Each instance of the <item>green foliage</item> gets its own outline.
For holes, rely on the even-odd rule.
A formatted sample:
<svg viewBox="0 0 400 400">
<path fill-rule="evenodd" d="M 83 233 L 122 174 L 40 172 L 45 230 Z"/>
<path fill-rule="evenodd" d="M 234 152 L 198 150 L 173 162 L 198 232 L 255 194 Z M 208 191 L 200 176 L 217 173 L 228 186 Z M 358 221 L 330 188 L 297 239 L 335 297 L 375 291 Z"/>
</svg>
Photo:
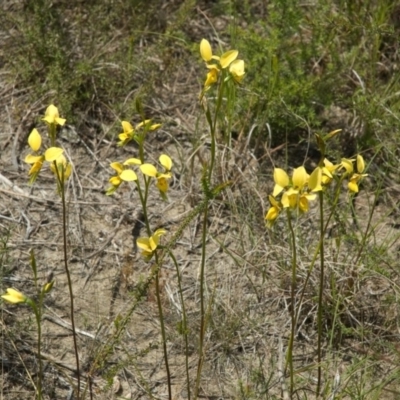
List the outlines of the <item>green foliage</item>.
<svg viewBox="0 0 400 400">
<path fill-rule="evenodd" d="M 153 80 L 144 82 L 143 73 L 145 68 L 147 77 L 159 71 L 159 64 L 144 54 L 139 55 L 137 49 L 140 40 L 146 40 L 147 44 L 159 39 L 157 34 L 163 32 L 165 26 L 159 16 L 160 1 L 145 2 L 141 0 L 128 2 L 118 1 L 107 6 L 101 1 L 92 1 L 89 8 L 79 1 L 63 2 L 54 2 L 47 0 L 32 1 L 26 1 L 20 12 L 0 14 L 0 22 L 3 26 L 14 29 L 5 47 L 8 54 L 7 65 L 18 78 L 18 83 L 21 88 L 29 87 L 31 100 L 50 95 L 49 102 L 57 102 L 70 123 L 79 116 L 79 112 L 95 114 L 101 105 L 104 114 L 104 105 L 111 105 L 119 111 L 123 108 L 122 104 L 128 94 L 139 89 L 144 94 L 152 93 Z M 130 107 L 133 111 L 133 102 Z"/>
<path fill-rule="evenodd" d="M 374 2 L 338 2 L 327 0 L 309 6 L 290 0 L 276 0 L 265 6 L 265 18 L 256 20 L 245 4 L 237 4 L 233 13 L 238 20 L 244 17 L 247 21 L 246 28 L 238 28 L 235 36 L 236 44 L 246 62 L 246 94 L 242 94 L 240 108 L 248 125 L 257 124 L 259 133 L 266 137 L 268 130 L 264 127 L 267 122 L 273 134 L 273 143 L 282 143 L 287 136 L 290 141 L 299 141 L 299 133 L 309 127 L 314 130 L 324 126 L 322 111 L 332 105 L 339 106 L 360 119 L 363 127 L 360 137 L 361 142 L 365 147 L 374 145 L 376 135 L 385 134 L 388 128 L 393 129 L 395 118 L 389 110 L 389 104 L 399 107 L 398 95 L 399 85 L 398 79 L 391 72 L 390 62 L 397 58 L 398 48 L 397 40 L 399 28 L 393 21 L 394 6 L 392 1 Z"/>
</svg>

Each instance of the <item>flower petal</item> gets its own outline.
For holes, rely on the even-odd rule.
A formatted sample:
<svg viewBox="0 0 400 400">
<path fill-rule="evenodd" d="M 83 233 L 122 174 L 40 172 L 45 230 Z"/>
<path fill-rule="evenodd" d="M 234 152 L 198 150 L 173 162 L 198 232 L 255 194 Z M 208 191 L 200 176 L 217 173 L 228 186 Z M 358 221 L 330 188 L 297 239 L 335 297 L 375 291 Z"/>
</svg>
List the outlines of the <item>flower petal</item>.
<svg viewBox="0 0 400 400">
<path fill-rule="evenodd" d="M 150 246 L 150 243 L 149 238 L 141 237 L 137 239 L 136 244 L 137 242 L 137 247 L 144 251 L 149 252 L 150 252 L 151 254 L 152 250 Z"/>
<path fill-rule="evenodd" d="M 123 133 L 128 134 L 132 133 L 133 131 L 134 130 L 132 125 L 127 121 L 122 121 L 121 124 L 123 129 Z"/>
<path fill-rule="evenodd" d="M 122 181 L 119 176 L 114 176 L 110 178 L 109 181 L 113 186 L 118 187 L 122 182 Z"/>
<path fill-rule="evenodd" d="M 59 112 L 57 107 L 52 104 L 47 107 L 45 114 L 45 116 L 42 120 L 50 124 L 55 124 L 64 125 L 66 121 L 65 119 L 59 117 Z"/>
<path fill-rule="evenodd" d="M 29 154 L 25 157 L 24 162 L 30 164 L 36 163 L 43 160 L 43 156 L 36 156 Z"/>
<path fill-rule="evenodd" d="M 122 171 L 120 175 L 119 174 L 121 180 L 126 181 L 135 181 L 138 179 L 136 173 L 132 170 L 129 169 Z"/>
<path fill-rule="evenodd" d="M 350 159 L 342 158 L 341 166 L 344 168 L 345 168 L 346 172 L 349 174 L 353 172 L 353 159 Z"/>
<path fill-rule="evenodd" d="M 161 124 L 157 123 L 159 124 L 152 124 L 149 129 L 151 131 L 153 131 L 159 129 L 161 126 Z"/>
<path fill-rule="evenodd" d="M 309 178 L 308 186 L 310 190 L 314 192 L 317 191 L 321 191 L 322 189 L 322 184 L 321 186 L 322 178 L 322 169 L 319 167 L 317 167 L 311 174 Z"/>
<path fill-rule="evenodd" d="M 141 159 L 134 158 L 130 158 L 128 159 L 122 164 L 127 165 L 140 165 L 142 164 L 140 160 Z"/>
<path fill-rule="evenodd" d="M 245 74 L 244 67 L 244 61 L 242 60 L 235 60 L 230 64 L 229 69 L 229 70 L 233 77 L 235 81 L 239 83 L 243 78 Z"/>
<path fill-rule="evenodd" d="M 63 152 L 64 151 L 62 148 L 54 147 L 49 147 L 45 152 L 45 160 L 49 162 L 55 161 Z"/>
<path fill-rule="evenodd" d="M 211 69 L 207 74 L 205 83 L 204 84 L 205 87 L 209 87 L 210 86 L 214 83 L 217 82 L 218 78 L 218 70 L 216 69 Z"/>
<path fill-rule="evenodd" d="M 36 152 L 37 151 L 40 149 L 41 145 L 42 139 L 40 134 L 36 128 L 34 128 L 30 134 L 28 138 L 28 143 L 32 150 Z"/>
<path fill-rule="evenodd" d="M 119 175 L 123 170 L 123 165 L 121 163 L 117 162 L 114 162 L 110 164 L 111 169 L 112 167 Z"/>
<path fill-rule="evenodd" d="M 308 175 L 304 167 L 305 166 L 302 166 L 295 169 L 294 169 L 292 178 L 293 184 L 293 186 L 297 188 L 302 189 L 307 182 L 308 180 Z"/>
<path fill-rule="evenodd" d="M 63 126 L 65 124 L 66 120 L 66 119 L 58 117 L 59 118 L 55 118 L 55 120 L 56 124 L 57 124 L 61 126 Z"/>
<path fill-rule="evenodd" d="M 236 50 L 231 50 L 229 51 L 224 53 L 220 58 L 220 64 L 223 69 L 228 67 L 237 57 L 238 55 L 238 51 Z"/>
<path fill-rule="evenodd" d="M 26 301 L 27 299 L 25 295 L 24 295 L 20 292 L 12 288 L 8 288 L 6 291 L 7 293 L 1 296 L 4 299 L 9 302 L 14 304 L 27 302 Z"/>
<path fill-rule="evenodd" d="M 279 168 L 274 168 L 274 177 L 275 185 L 273 193 L 273 197 L 276 197 L 283 189 L 289 185 L 289 178 L 287 174 L 283 169 Z"/>
<path fill-rule="evenodd" d="M 151 122 L 151 119 L 147 119 L 141 122 L 136 125 L 136 129 L 143 128 L 141 127 L 146 126 L 147 129 Z"/>
<path fill-rule="evenodd" d="M 151 177 L 156 177 L 157 173 L 157 169 L 151 164 L 142 164 L 140 167 L 140 169 L 144 175 L 150 176 Z"/>
<path fill-rule="evenodd" d="M 172 161 L 170 157 L 168 155 L 162 154 L 159 158 L 159 160 L 162 166 L 168 171 L 170 171 L 172 167 Z"/>
<path fill-rule="evenodd" d="M 202 39 L 200 45 L 200 53 L 203 60 L 207 62 L 211 60 L 212 58 L 212 51 L 210 43 L 205 39 Z"/>
<path fill-rule="evenodd" d="M 164 193 L 168 193 L 167 192 L 169 188 L 169 185 L 168 180 L 164 177 L 160 177 L 157 179 L 157 183 L 156 185 L 160 192 Z"/>
<path fill-rule="evenodd" d="M 348 188 L 351 192 L 358 193 L 359 189 L 358 187 L 357 180 L 350 180 L 348 183 Z"/>
<path fill-rule="evenodd" d="M 360 172 L 360 174 L 364 171 L 365 167 L 365 163 L 363 157 L 361 155 L 357 155 L 357 170 L 359 174 Z"/>
</svg>

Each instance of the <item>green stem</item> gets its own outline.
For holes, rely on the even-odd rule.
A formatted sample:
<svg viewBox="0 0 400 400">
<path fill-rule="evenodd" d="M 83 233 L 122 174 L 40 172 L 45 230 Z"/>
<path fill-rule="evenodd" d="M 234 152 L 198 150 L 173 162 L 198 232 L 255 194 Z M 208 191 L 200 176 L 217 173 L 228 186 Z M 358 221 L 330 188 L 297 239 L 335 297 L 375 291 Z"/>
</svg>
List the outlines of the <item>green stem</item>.
<svg viewBox="0 0 400 400">
<path fill-rule="evenodd" d="M 163 312 L 160 289 L 160 284 L 159 280 L 161 267 L 158 256 L 157 251 L 155 254 L 156 265 L 158 266 L 155 277 L 156 291 L 157 304 L 158 308 L 161 332 L 165 365 L 167 377 L 168 395 L 170 400 L 172 400 L 172 388 L 170 370 L 169 366 L 168 357 L 166 334 L 164 321 Z M 152 233 L 151 230 L 147 210 L 147 204 L 148 192 L 151 180 L 152 179 L 144 177 L 145 187 L 144 195 L 143 193 L 140 184 L 138 181 L 136 181 L 143 212 L 144 219 L 148 236 L 150 237 Z"/>
<path fill-rule="evenodd" d="M 325 235 L 331 219 L 335 212 L 339 199 L 340 192 L 342 181 L 340 180 L 337 185 L 333 203 L 331 207 L 331 211 L 324 225 L 322 234 L 319 241 L 317 246 L 312 260 L 311 261 L 303 287 L 301 292 L 298 310 L 302 307 L 301 306 L 307 286 L 309 280 L 319 253 L 321 249 L 321 243 Z M 296 324 L 299 316 L 296 311 Z"/>
<path fill-rule="evenodd" d="M 184 300 L 183 295 L 182 280 L 177 261 L 173 253 L 168 249 L 167 251 L 174 263 L 177 273 L 178 284 L 181 304 L 182 310 L 182 332 L 184 336 L 185 342 L 185 364 L 186 370 L 187 392 L 187 396 L 188 400 L 192 399 L 191 398 L 190 386 L 189 367 L 189 357 L 188 334 L 188 329 L 187 318 Z"/>
<path fill-rule="evenodd" d="M 36 305 L 35 302 L 29 299 L 27 302 L 31 307 L 34 312 L 36 320 L 38 332 L 37 348 L 39 367 L 39 372 L 37 382 L 37 396 L 38 400 L 42 400 L 42 385 L 43 369 L 43 365 L 41 355 L 41 314 L 40 310 L 41 304 L 39 304 L 39 309 Z M 40 295 L 40 303 L 42 303 L 42 298 L 41 300 L 42 295 Z"/>
<path fill-rule="evenodd" d="M 319 191 L 320 223 L 320 242 L 319 246 L 320 262 L 321 267 L 320 272 L 319 294 L 318 297 L 318 311 L 317 315 L 318 333 L 318 342 L 317 346 L 318 362 L 318 369 L 317 392 L 317 397 L 319 396 L 321 385 L 322 365 L 321 367 L 322 355 L 322 322 L 323 304 L 322 304 L 324 285 L 324 273 L 325 275 L 324 266 L 324 218 L 323 201 L 324 195 L 322 191 Z"/>
<path fill-rule="evenodd" d="M 292 244 L 291 248 L 292 252 L 292 268 L 291 291 L 291 333 L 289 342 L 288 347 L 287 358 L 286 362 L 289 366 L 290 376 L 290 398 L 293 398 L 294 384 L 293 352 L 295 332 L 296 328 L 295 296 L 297 278 L 296 268 L 297 270 L 297 260 L 296 241 L 295 234 L 291 220 L 291 216 L 289 208 L 287 210 L 287 215 L 289 230 L 291 234 L 291 238 Z"/>
<path fill-rule="evenodd" d="M 150 178 L 149 177 L 148 181 L 146 177 L 144 177 L 145 188 L 145 192 L 144 195 L 139 182 L 140 181 L 136 181 L 137 186 L 140 199 L 142 205 L 143 215 L 143 219 L 145 223 L 146 227 L 147 235 L 150 237 L 152 233 L 151 230 L 146 206 L 147 204 L 148 190 L 150 182 Z"/>
<path fill-rule="evenodd" d="M 165 364 L 166 372 L 167 376 L 168 396 L 169 400 L 172 400 L 172 389 L 171 378 L 168 359 L 167 342 L 165 328 L 161 298 L 159 278 L 160 274 L 160 268 L 158 268 L 156 275 L 156 293 L 160 324 L 161 330 L 163 349 Z M 156 264 L 158 265 L 158 259 L 157 252 L 155 256 L 156 260 Z"/>
<path fill-rule="evenodd" d="M 197 371 L 196 382 L 194 393 L 194 399 L 197 399 L 200 385 L 200 381 L 202 368 L 204 360 L 204 348 L 205 326 L 205 317 L 204 294 L 205 267 L 206 257 L 206 245 L 207 229 L 208 207 L 207 203 L 204 209 L 204 214 L 202 234 L 202 254 L 200 274 L 200 326 L 199 345 L 199 349 L 198 351 L 199 355 Z"/>
<path fill-rule="evenodd" d="M 215 162 L 216 150 L 216 129 L 218 117 L 219 112 L 221 107 L 224 88 L 224 81 L 222 80 L 218 88 L 217 103 L 216 102 L 215 112 L 213 118 L 209 115 L 207 119 L 210 128 L 211 142 L 211 155 L 208 180 L 211 182 L 211 179 Z"/>
<path fill-rule="evenodd" d="M 74 347 L 75 358 L 76 362 L 77 382 L 77 400 L 81 399 L 80 398 L 80 368 L 78 348 L 77 341 L 77 337 L 75 325 L 74 314 L 74 300 L 73 293 L 72 282 L 68 265 L 67 242 L 67 215 L 65 194 L 64 175 L 64 168 L 61 168 L 61 176 L 55 160 L 54 164 L 61 193 L 62 205 L 62 215 L 63 237 L 64 266 L 67 278 L 68 287 L 69 291 L 70 305 L 70 314 L 72 330 Z"/>
</svg>

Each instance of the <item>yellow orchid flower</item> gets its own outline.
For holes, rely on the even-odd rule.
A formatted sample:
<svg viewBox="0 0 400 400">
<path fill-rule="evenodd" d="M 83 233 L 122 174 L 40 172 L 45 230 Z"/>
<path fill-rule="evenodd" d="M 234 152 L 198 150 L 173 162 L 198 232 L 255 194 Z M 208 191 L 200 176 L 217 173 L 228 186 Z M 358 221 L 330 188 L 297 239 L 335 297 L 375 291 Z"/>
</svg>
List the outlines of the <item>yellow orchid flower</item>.
<svg viewBox="0 0 400 400">
<path fill-rule="evenodd" d="M 271 222 L 281 208 L 278 207 L 295 209 L 301 212 L 307 212 L 309 209 L 309 201 L 315 200 L 316 196 L 315 192 L 323 190 L 322 185 L 323 168 L 317 167 L 309 176 L 303 165 L 293 170 L 292 178 L 290 179 L 288 175 L 283 169 L 277 168 L 274 169 L 274 178 L 275 184 L 272 197 L 274 200 L 273 204 L 270 198 L 270 201 L 273 206 L 269 211 L 268 218 Z M 279 205 L 274 198 L 282 193 L 281 202 Z"/>
<path fill-rule="evenodd" d="M 159 158 L 160 163 L 165 169 L 168 173 L 172 168 L 172 164 L 173 165 L 171 158 L 168 155 L 162 154 Z"/>
<path fill-rule="evenodd" d="M 231 63 L 235 61 L 238 55 L 238 51 L 236 50 L 229 50 L 222 55 L 219 60 L 221 65 L 222 69 L 228 68 L 231 64 Z"/>
<path fill-rule="evenodd" d="M 139 132 L 139 131 L 144 129 L 145 132 L 149 131 L 153 131 L 161 127 L 161 124 L 151 124 L 151 119 L 146 120 L 141 122 L 142 123 L 137 124 L 135 128 L 127 121 L 122 121 L 121 124 L 124 131 L 117 136 L 121 140 L 117 144 L 118 146 L 122 146 L 126 144 L 130 141 L 135 139 Z"/>
<path fill-rule="evenodd" d="M 160 163 L 164 168 L 164 172 L 158 172 L 155 166 L 151 164 L 141 164 L 140 168 L 143 174 L 147 176 L 152 177 L 157 179 L 156 185 L 159 190 L 161 195 L 164 200 L 166 199 L 166 194 L 169 188 L 169 180 L 172 176 L 171 171 L 173 163 L 171 159 L 168 155 L 162 154 L 159 158 Z"/>
<path fill-rule="evenodd" d="M 143 174 L 150 177 L 156 177 L 157 175 L 157 170 L 155 166 L 151 164 L 147 163 L 140 165 L 140 169 Z"/>
<path fill-rule="evenodd" d="M 120 142 L 118 142 L 118 146 L 121 146 L 127 143 L 133 138 L 134 130 L 133 126 L 127 121 L 122 121 L 121 124 L 122 124 L 123 132 L 118 135 Z"/>
<path fill-rule="evenodd" d="M 30 183 L 32 184 L 36 179 L 43 165 L 44 160 L 44 156 L 34 156 L 29 154 L 25 157 L 24 161 L 29 164 L 33 164 L 28 173 L 30 177 Z"/>
<path fill-rule="evenodd" d="M 274 168 L 274 177 L 275 185 L 272 196 L 275 197 L 281 193 L 285 188 L 289 186 L 289 177 L 285 171 L 283 169 L 279 168 Z"/>
<path fill-rule="evenodd" d="M 28 298 L 23 294 L 17 290 L 12 288 L 8 288 L 5 295 L 4 293 L 1 297 L 5 300 L 9 302 L 14 304 L 23 303 L 27 302 Z"/>
<path fill-rule="evenodd" d="M 292 188 L 291 188 L 282 195 L 281 202 L 284 208 L 297 209 L 302 212 L 308 212 L 309 208 L 309 201 L 315 200 L 316 196 L 316 193 L 300 192 Z"/>
<path fill-rule="evenodd" d="M 141 159 L 134 158 L 130 158 L 126 160 L 123 164 L 124 165 L 140 165 L 142 164 L 140 160 Z"/>
<path fill-rule="evenodd" d="M 342 158 L 340 165 L 341 168 L 345 169 L 347 174 L 352 174 L 354 169 L 353 164 L 353 162 L 356 160 L 352 159 Z"/>
<path fill-rule="evenodd" d="M 117 162 L 110 163 L 110 167 L 115 170 L 117 174 L 109 179 L 109 181 L 112 186 L 106 190 L 106 195 L 112 195 L 124 181 L 126 182 L 135 181 L 138 179 L 136 174 L 133 170 L 125 168 L 125 165 L 131 165 L 135 163 L 131 160 L 137 160 L 140 164 L 140 160 L 134 159 L 129 159 L 123 163 Z"/>
<path fill-rule="evenodd" d="M 64 150 L 61 148 L 55 147 L 51 147 L 47 149 L 44 154 L 45 158 L 45 160 L 49 162 L 56 161 L 62 154 Z"/>
<path fill-rule="evenodd" d="M 303 165 L 300 167 L 293 169 L 292 182 L 294 189 L 299 190 L 303 189 L 306 184 L 307 182 L 308 184 L 309 177 Z"/>
<path fill-rule="evenodd" d="M 356 163 L 357 167 L 357 172 L 361 174 L 362 174 L 365 169 L 365 163 L 363 157 L 361 155 L 357 155 Z"/>
<path fill-rule="evenodd" d="M 53 161 L 50 165 L 50 167 L 52 171 L 57 178 L 63 179 L 64 182 L 68 179 L 71 174 L 72 170 L 72 166 L 71 165 L 61 153 L 55 160 L 55 165 Z"/>
<path fill-rule="evenodd" d="M 204 82 L 205 90 L 206 90 L 210 88 L 212 84 L 216 83 L 218 80 L 218 69 L 216 68 L 212 68 L 207 74 L 205 84 Z"/>
<path fill-rule="evenodd" d="M 244 62 L 243 60 L 234 60 L 229 67 L 229 70 L 234 80 L 238 83 L 240 83 L 242 80 L 245 74 L 244 67 L 245 67 Z"/>
<path fill-rule="evenodd" d="M 335 165 L 327 159 L 325 157 L 324 161 L 324 165 L 322 168 L 322 184 L 324 185 L 328 185 L 333 179 L 333 175 L 336 170 L 340 167 L 340 163 L 339 165 Z"/>
<path fill-rule="evenodd" d="M 271 227 L 278 217 L 282 210 L 282 206 L 278 202 L 273 196 L 269 195 L 269 199 L 271 206 L 266 215 L 265 218 L 267 222 L 267 227 Z"/>
<path fill-rule="evenodd" d="M 214 55 L 213 55 L 211 46 L 209 42 L 205 39 L 202 39 L 200 43 L 200 52 L 201 56 L 206 63 L 207 63 L 213 60 L 218 60 L 220 64 L 223 69 L 227 68 L 237 57 L 238 55 L 238 51 L 236 50 L 230 50 L 224 53 L 221 57 Z"/>
<path fill-rule="evenodd" d="M 52 104 L 47 107 L 45 114 L 45 117 L 41 119 L 49 124 L 64 126 L 66 119 L 60 118 L 58 108 Z"/>
<path fill-rule="evenodd" d="M 200 43 L 200 52 L 201 56 L 205 62 L 209 62 L 212 58 L 212 49 L 210 44 L 206 39 L 202 39 Z"/>
<path fill-rule="evenodd" d="M 289 177 L 286 172 L 282 169 L 278 168 L 274 168 L 274 176 L 275 186 L 273 192 L 273 196 L 275 197 L 281 193 L 287 187 L 291 186 L 292 192 L 291 194 L 299 192 L 305 185 L 308 181 L 309 176 L 306 172 L 305 168 L 302 166 L 297 168 L 293 171 L 291 183 Z"/>
<path fill-rule="evenodd" d="M 28 138 L 28 143 L 32 150 L 35 152 L 39 151 L 40 147 L 41 147 L 42 139 L 40 134 L 36 128 L 34 128 L 30 134 Z"/>
<path fill-rule="evenodd" d="M 365 163 L 363 158 L 361 155 L 357 155 L 356 164 L 357 169 L 357 173 L 354 173 L 350 178 L 348 184 L 348 189 L 352 192 L 357 194 L 359 190 L 358 183 L 365 177 L 369 175 L 361 173 L 364 172 L 365 168 Z"/>
<path fill-rule="evenodd" d="M 200 52 L 201 56 L 206 63 L 209 70 L 204 85 L 205 88 L 204 91 L 208 90 L 211 86 L 213 84 L 217 82 L 220 69 L 227 69 L 229 66 L 229 71 L 234 80 L 239 83 L 243 78 L 245 73 L 244 70 L 244 60 L 237 60 L 238 54 L 238 50 L 230 50 L 224 53 L 220 56 L 213 55 L 211 45 L 206 39 L 202 39 L 200 43 Z"/>
<path fill-rule="evenodd" d="M 28 173 L 30 177 L 30 181 L 29 179 L 30 184 L 34 183 L 43 165 L 44 159 L 45 159 L 44 155 L 36 155 L 28 154 L 23 161 L 29 164 L 33 164 Z M 28 143 L 33 152 L 37 153 L 40 149 L 42 141 L 41 135 L 36 128 L 33 129 L 28 138 Z"/>
<path fill-rule="evenodd" d="M 323 169 L 319 167 L 316 167 L 309 177 L 308 183 L 308 187 L 311 191 L 312 192 L 322 191 L 323 190 L 322 185 L 322 181 Z"/>
<path fill-rule="evenodd" d="M 150 237 L 142 237 L 138 238 L 136 242 L 138 247 L 138 248 L 142 250 L 141 254 L 144 256 L 147 261 L 150 260 L 158 246 L 159 245 L 160 237 L 166 233 L 166 229 L 159 229 L 155 231 L 155 233 Z"/>
</svg>

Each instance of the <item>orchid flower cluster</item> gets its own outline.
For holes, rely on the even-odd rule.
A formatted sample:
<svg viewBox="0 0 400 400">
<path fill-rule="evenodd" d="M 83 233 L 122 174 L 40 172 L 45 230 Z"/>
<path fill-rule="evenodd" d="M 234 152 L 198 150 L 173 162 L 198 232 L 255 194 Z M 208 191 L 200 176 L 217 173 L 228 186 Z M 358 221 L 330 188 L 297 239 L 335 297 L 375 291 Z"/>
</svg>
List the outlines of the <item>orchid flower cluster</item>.
<svg viewBox="0 0 400 400">
<path fill-rule="evenodd" d="M 133 127 L 128 121 L 121 121 L 123 132 L 118 135 L 119 141 L 117 146 L 124 146 L 132 140 L 136 141 L 139 146 L 139 158 L 129 158 L 122 162 L 111 162 L 110 167 L 117 173 L 109 179 L 110 186 L 106 191 L 106 195 L 113 195 L 123 182 L 135 182 L 137 186 L 143 208 L 146 208 L 148 189 L 151 181 L 154 181 L 163 200 L 167 200 L 167 194 L 169 187 L 169 181 L 172 177 L 171 171 L 173 163 L 170 157 L 165 154 L 161 154 L 159 158 L 159 168 L 151 163 L 144 162 L 143 147 L 147 132 L 160 128 L 161 124 L 152 124 L 151 120 L 147 119 Z M 150 260 L 158 246 L 161 235 L 167 232 L 163 229 L 158 229 L 154 234 L 149 237 L 137 238 L 137 246 L 142 250 L 142 254 L 146 260 Z M 144 196 L 142 190 L 141 181 L 138 176 L 138 170 L 142 174 L 144 185 Z"/>
<path fill-rule="evenodd" d="M 200 45 L 200 52 L 201 56 L 206 63 L 206 67 L 209 69 L 204 85 L 204 91 L 208 90 L 212 85 L 218 81 L 220 74 L 227 80 L 231 78 L 237 83 L 241 82 L 245 74 L 245 65 L 243 60 L 237 59 L 238 55 L 238 50 L 230 50 L 219 56 L 214 55 L 210 44 L 206 39 L 202 39 Z M 227 70 L 230 72 L 228 76 L 225 72 Z"/>
<path fill-rule="evenodd" d="M 37 178 L 45 161 L 50 163 L 50 168 L 55 175 L 58 182 L 67 180 L 70 175 L 72 170 L 71 166 L 63 154 L 64 150 L 61 148 L 55 146 L 57 126 L 63 126 L 67 120 L 60 118 L 58 108 L 52 104 L 46 108 L 45 116 L 41 119 L 48 125 L 48 134 L 52 145 L 44 151 L 41 151 L 42 141 L 42 137 L 36 128 L 33 129 L 28 138 L 28 144 L 33 153 L 26 156 L 24 161 L 27 163 L 32 165 L 29 171 L 30 180 L 30 184 L 33 184 Z"/>
<path fill-rule="evenodd" d="M 138 176 L 135 171 L 130 168 L 136 164 L 143 175 L 151 178 L 155 178 L 156 182 L 156 186 L 159 190 L 161 195 L 165 200 L 166 194 L 169 188 L 169 180 L 172 176 L 171 171 L 172 165 L 172 161 L 170 157 L 164 154 L 159 157 L 159 161 L 164 170 L 160 172 L 153 164 L 147 163 L 142 163 L 140 159 L 136 158 L 130 158 L 123 162 L 114 162 L 110 164 L 110 167 L 116 171 L 116 175 L 112 176 L 109 180 L 111 185 L 106 192 L 107 195 L 112 195 L 123 182 L 130 182 L 135 181 L 138 185 Z"/>
<path fill-rule="evenodd" d="M 161 124 L 152 124 L 150 119 L 147 119 L 138 124 L 137 124 L 135 128 L 132 126 L 130 122 L 126 121 L 121 121 L 123 132 L 118 135 L 119 139 L 118 146 L 123 146 L 133 140 L 139 144 L 144 141 L 147 131 L 154 131 L 161 127 Z"/>
<path fill-rule="evenodd" d="M 343 158 L 339 164 L 335 165 L 325 158 L 322 166 L 319 166 L 309 175 L 303 165 L 294 169 L 291 179 L 282 168 L 274 168 L 274 180 L 275 184 L 272 195 L 269 196 L 270 207 L 265 217 L 268 227 L 272 226 L 284 208 L 302 213 L 309 212 L 309 202 L 316 199 L 316 193 L 322 191 L 334 180 L 341 181 L 348 177 L 347 187 L 350 193 L 358 193 L 359 189 L 358 183 L 368 175 L 363 173 L 365 169 L 365 163 L 362 155 L 357 155 L 356 159 L 349 159 Z"/>
<path fill-rule="evenodd" d="M 121 163 L 122 162 L 114 162 L 110 164 L 110 167 L 116 171 L 116 175 L 112 176 L 109 180 L 112 186 L 107 189 L 106 194 L 109 195 L 113 194 L 123 182 L 128 182 L 135 181 L 138 185 L 138 177 L 135 171 L 130 168 L 133 166 L 138 166 L 143 175 L 151 178 L 155 178 L 157 188 L 158 188 L 163 199 L 166 199 L 166 194 L 169 188 L 169 180 L 172 176 L 171 172 L 172 166 L 172 159 L 167 155 L 163 154 L 159 157 L 159 161 L 164 170 L 159 172 L 153 164 L 143 162 L 143 159 L 135 158 L 130 158 Z M 142 123 L 138 124 L 135 130 L 130 123 L 126 121 L 122 121 L 123 132 L 119 136 L 120 142 L 118 142 L 118 146 L 123 146 L 130 141 L 133 140 L 137 141 L 139 145 L 143 144 L 146 132 L 158 129 L 162 125 L 158 124 L 151 124 L 151 120 L 147 120 Z M 144 126 L 148 128 L 141 132 L 138 130 Z"/>
</svg>

